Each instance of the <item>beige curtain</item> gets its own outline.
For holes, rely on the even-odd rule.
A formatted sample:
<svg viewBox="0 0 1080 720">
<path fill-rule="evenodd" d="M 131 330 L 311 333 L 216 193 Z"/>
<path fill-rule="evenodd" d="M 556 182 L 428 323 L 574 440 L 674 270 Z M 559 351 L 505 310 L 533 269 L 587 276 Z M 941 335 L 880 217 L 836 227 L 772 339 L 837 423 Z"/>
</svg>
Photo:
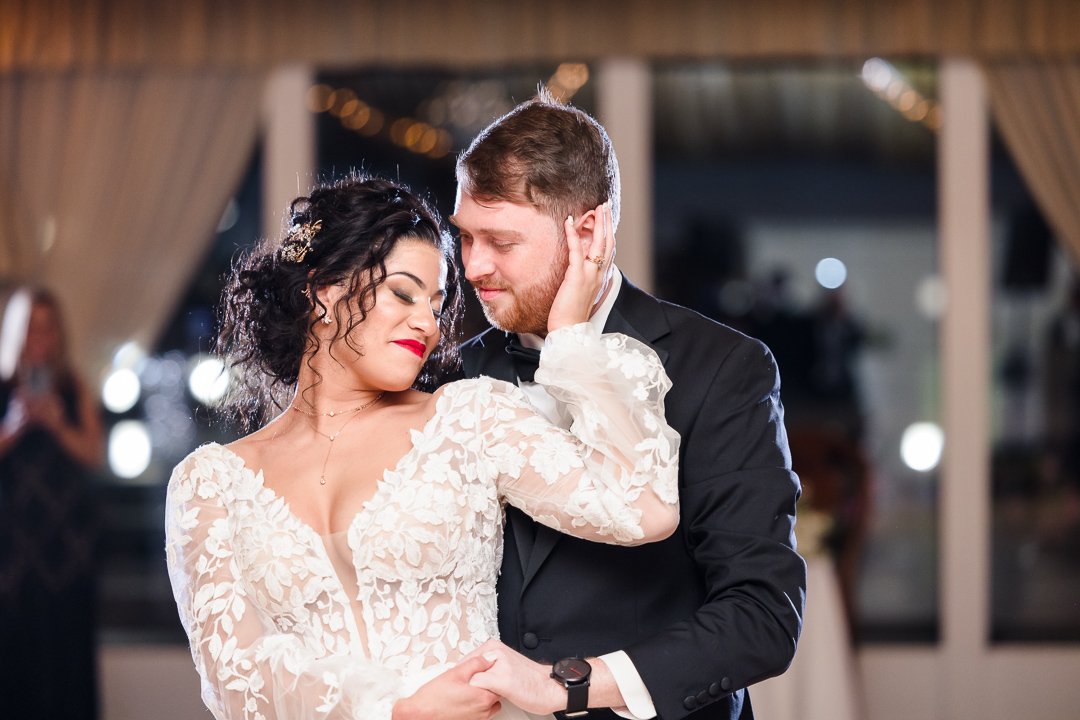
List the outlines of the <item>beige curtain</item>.
<svg viewBox="0 0 1080 720">
<path fill-rule="evenodd" d="M 1044 215 L 1060 240 L 1067 247 L 1076 263 L 1080 266 L 1080 61 L 1062 61 L 1058 62 L 1020 62 L 1004 64 L 990 64 L 986 68 L 994 117 L 1018 167 Z"/>
<path fill-rule="evenodd" d="M 130 339 L 149 345 L 156 337 L 206 251 L 222 211 L 248 163 L 256 135 L 262 81 L 259 75 L 233 72 L 139 72 L 21 73 L 0 75 L 0 241 L 0 273 L 10 279 L 43 283 L 57 292 L 64 305 L 76 362 L 84 371 L 97 372 L 117 345 Z"/>
</svg>

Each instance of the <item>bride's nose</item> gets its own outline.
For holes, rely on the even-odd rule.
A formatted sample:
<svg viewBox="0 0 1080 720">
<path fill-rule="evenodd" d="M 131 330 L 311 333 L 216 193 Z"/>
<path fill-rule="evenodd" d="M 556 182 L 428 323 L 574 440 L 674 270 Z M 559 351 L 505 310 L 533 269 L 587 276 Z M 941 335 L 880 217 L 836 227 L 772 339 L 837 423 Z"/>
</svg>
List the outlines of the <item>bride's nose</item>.
<svg viewBox="0 0 1080 720">
<path fill-rule="evenodd" d="M 410 313 L 409 322 L 410 327 L 424 333 L 425 335 L 429 336 L 435 333 L 438 329 L 438 320 L 434 310 L 431 305 L 419 301 L 414 307 L 413 312 Z"/>
</svg>

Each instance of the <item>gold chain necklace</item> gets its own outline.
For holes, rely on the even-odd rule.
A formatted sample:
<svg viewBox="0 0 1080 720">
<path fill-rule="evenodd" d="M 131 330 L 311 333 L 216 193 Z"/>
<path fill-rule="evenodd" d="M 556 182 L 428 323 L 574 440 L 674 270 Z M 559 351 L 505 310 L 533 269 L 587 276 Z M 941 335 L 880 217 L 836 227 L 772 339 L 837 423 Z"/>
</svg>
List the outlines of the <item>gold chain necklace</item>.
<svg viewBox="0 0 1080 720">
<path fill-rule="evenodd" d="M 330 417 L 340 414 L 349 413 L 355 413 L 340 427 L 336 433 L 330 434 L 325 433 L 319 430 L 312 421 L 308 420 L 313 431 L 329 440 L 329 444 L 326 456 L 324 460 L 320 474 L 320 485 L 326 486 L 326 479 L 325 474 L 329 459 L 333 449 L 335 439 L 340 436 L 347 426 L 358 416 L 361 411 L 370 407 L 379 401 L 385 394 L 385 392 L 381 392 L 372 400 L 367 403 L 347 411 L 340 412 L 318 413 L 308 412 L 294 405 L 290 406 L 296 411 L 304 414 L 313 415 L 319 414 Z"/>
<path fill-rule="evenodd" d="M 381 398 L 384 393 L 381 393 L 369 402 L 350 409 L 338 411 L 333 410 L 326 412 L 319 412 L 299 407 L 295 403 L 290 406 L 293 410 L 309 416 L 318 416 L 333 417 L 340 415 L 362 411 L 376 402 Z"/>
</svg>

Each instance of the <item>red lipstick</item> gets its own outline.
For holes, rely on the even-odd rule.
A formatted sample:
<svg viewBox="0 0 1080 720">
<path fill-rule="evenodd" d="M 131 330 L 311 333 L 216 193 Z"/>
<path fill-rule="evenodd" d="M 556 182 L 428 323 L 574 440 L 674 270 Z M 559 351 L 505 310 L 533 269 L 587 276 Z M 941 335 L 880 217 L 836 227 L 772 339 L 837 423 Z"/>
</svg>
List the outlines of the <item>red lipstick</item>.
<svg viewBox="0 0 1080 720">
<path fill-rule="evenodd" d="M 393 341 L 396 344 L 412 352 L 422 358 L 426 350 L 426 346 L 422 343 L 418 341 L 409 339 Z"/>
</svg>

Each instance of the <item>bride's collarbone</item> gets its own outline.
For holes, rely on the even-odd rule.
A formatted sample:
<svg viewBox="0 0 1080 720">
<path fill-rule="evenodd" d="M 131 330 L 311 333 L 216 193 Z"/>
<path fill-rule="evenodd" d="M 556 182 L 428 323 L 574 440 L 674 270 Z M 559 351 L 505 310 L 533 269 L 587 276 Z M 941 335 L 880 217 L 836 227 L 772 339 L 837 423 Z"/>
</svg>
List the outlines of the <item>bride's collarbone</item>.
<svg viewBox="0 0 1080 720">
<path fill-rule="evenodd" d="M 346 530 L 353 519 L 376 494 L 386 472 L 395 468 L 412 447 L 411 431 L 421 429 L 428 419 L 423 405 L 406 408 L 397 408 L 361 423 L 359 417 L 352 428 L 345 426 L 339 430 L 330 429 L 333 440 L 294 425 L 290 430 L 270 437 L 254 438 L 234 444 L 248 465 L 262 470 L 264 485 L 285 501 L 294 515 L 322 536 Z"/>
</svg>

